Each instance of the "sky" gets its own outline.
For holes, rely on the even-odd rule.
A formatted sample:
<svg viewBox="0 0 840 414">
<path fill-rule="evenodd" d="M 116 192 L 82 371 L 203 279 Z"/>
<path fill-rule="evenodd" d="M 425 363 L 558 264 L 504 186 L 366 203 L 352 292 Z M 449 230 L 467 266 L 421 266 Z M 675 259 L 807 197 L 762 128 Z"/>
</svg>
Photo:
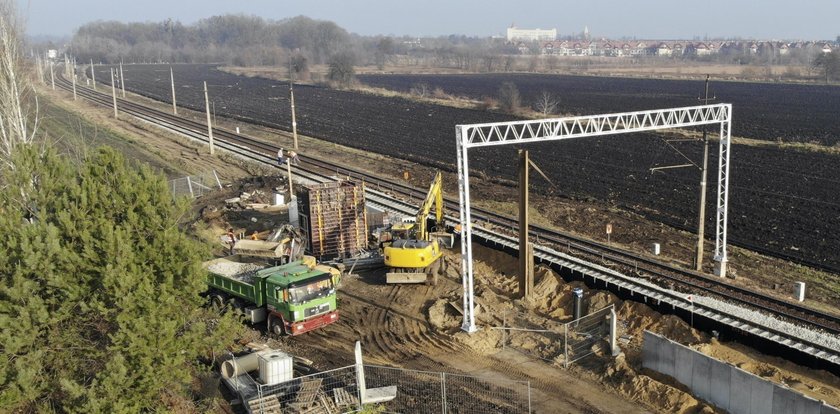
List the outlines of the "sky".
<svg viewBox="0 0 840 414">
<path fill-rule="evenodd" d="M 840 36 L 840 0 L 633 0 L 579 0 L 575 1 L 543 0 L 432 0 L 428 1 L 378 0 L 239 0 L 17 0 L 20 14 L 25 17 L 28 35 L 71 36 L 78 27 L 90 21 L 111 20 L 126 22 L 156 22 L 171 18 L 187 25 L 209 16 L 240 13 L 276 20 L 302 15 L 315 19 L 332 21 L 351 32 L 363 35 L 383 35 L 438 36 L 454 34 L 483 37 L 504 34 L 506 27 L 557 29 L 560 36 L 580 33 L 586 25 L 594 38 L 682 39 L 725 38 L 809 40 L 833 40 Z"/>
</svg>

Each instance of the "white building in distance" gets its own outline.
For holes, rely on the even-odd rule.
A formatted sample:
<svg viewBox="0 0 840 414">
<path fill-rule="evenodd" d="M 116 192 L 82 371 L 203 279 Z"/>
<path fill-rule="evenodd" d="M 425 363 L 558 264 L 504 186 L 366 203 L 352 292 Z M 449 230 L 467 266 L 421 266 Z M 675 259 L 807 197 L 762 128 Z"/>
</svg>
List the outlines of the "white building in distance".
<svg viewBox="0 0 840 414">
<path fill-rule="evenodd" d="M 507 40 L 510 41 L 516 40 L 523 41 L 554 41 L 557 37 L 557 29 L 522 29 L 512 26 L 507 29 Z"/>
</svg>

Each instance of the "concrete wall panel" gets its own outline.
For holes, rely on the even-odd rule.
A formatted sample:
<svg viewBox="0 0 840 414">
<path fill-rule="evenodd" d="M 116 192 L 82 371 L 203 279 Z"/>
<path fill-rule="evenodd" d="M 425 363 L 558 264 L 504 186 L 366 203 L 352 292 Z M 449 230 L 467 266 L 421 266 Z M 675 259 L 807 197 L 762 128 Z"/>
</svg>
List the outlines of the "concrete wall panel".
<svg viewBox="0 0 840 414">
<path fill-rule="evenodd" d="M 840 414 L 840 409 L 827 405 L 822 405 L 821 409 L 820 414 Z"/>
<path fill-rule="evenodd" d="M 821 414 L 821 408 L 823 405 L 821 402 L 812 398 L 799 394 L 797 399 L 795 401 L 793 414 Z M 777 386 L 775 388 L 781 388 L 783 387 Z M 774 412 L 774 414 L 778 414 L 780 412 Z"/>
<path fill-rule="evenodd" d="M 751 378 L 751 397 L 750 412 L 753 414 L 764 414 L 773 412 L 773 393 L 775 386 L 773 383 L 763 379 L 762 378 L 748 373 Z"/>
<path fill-rule="evenodd" d="M 709 401 L 718 407 L 724 410 L 729 410 L 730 406 L 731 386 L 731 375 L 732 367 L 719 361 L 710 359 L 710 369 L 711 373 L 710 390 L 710 394 Z"/>
<path fill-rule="evenodd" d="M 781 387 L 775 387 L 773 392 L 772 409 L 772 413 L 776 414 L 787 413 L 795 414 L 795 403 L 799 396 L 799 394 L 789 389 Z"/>
<path fill-rule="evenodd" d="M 711 384 L 712 374 L 711 367 L 713 360 L 707 356 L 699 352 L 693 351 L 692 354 L 693 362 L 691 388 L 694 394 L 698 397 L 708 401 L 712 401 L 711 394 Z"/>
<path fill-rule="evenodd" d="M 681 346 L 675 346 L 675 373 L 674 377 L 677 381 L 690 388 L 692 388 L 692 377 L 693 357 L 694 351 L 689 348 Z"/>
<path fill-rule="evenodd" d="M 730 367 L 731 381 L 729 412 L 733 414 L 752 414 L 751 406 L 752 402 L 751 396 L 752 388 L 753 376 L 741 370 L 734 367 Z"/>
<path fill-rule="evenodd" d="M 659 344 L 660 363 L 661 373 L 676 378 L 675 371 L 675 358 L 676 350 L 679 346 L 667 340 L 662 340 Z"/>
<path fill-rule="evenodd" d="M 659 364 L 658 349 L 658 344 L 663 339 L 647 331 L 645 331 L 643 335 L 642 353 L 643 359 L 643 367 L 654 370 L 658 372 L 660 368 Z"/>
</svg>

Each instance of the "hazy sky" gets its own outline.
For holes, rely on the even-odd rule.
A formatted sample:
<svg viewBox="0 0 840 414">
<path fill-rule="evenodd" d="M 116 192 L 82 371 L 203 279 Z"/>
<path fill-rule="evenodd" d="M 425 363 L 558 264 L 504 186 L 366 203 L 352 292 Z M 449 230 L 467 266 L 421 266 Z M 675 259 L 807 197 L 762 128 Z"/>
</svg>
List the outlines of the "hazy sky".
<svg viewBox="0 0 840 414">
<path fill-rule="evenodd" d="M 69 35 L 86 22 L 97 20 L 116 20 L 126 22 L 160 21 L 170 18 L 189 24 L 203 18 L 219 14 L 240 13 L 277 20 L 302 15 L 317 19 L 333 21 L 349 31 L 364 35 L 400 35 L 433 36 L 453 34 L 484 36 L 502 34 L 511 23 L 523 28 L 557 28 L 560 35 L 580 33 L 586 25 L 594 37 L 631 37 L 651 39 L 730 37 L 773 39 L 834 39 L 840 35 L 840 0 L 630 0 L 579 0 L 575 1 L 527 0 L 449 0 L 413 1 L 391 0 L 239 0 L 17 0 L 22 14 L 26 17 L 29 35 Z"/>
</svg>

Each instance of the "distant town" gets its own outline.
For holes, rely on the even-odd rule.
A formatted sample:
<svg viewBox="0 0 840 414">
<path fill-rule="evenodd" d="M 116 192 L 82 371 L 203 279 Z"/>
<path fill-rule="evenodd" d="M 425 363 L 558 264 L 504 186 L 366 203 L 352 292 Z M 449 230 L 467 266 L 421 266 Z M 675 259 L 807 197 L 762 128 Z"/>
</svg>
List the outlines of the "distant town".
<svg viewBox="0 0 840 414">
<path fill-rule="evenodd" d="M 691 56 L 701 57 L 719 54 L 735 55 L 782 57 L 801 52 L 806 53 L 816 52 L 829 53 L 838 48 L 838 43 L 830 41 L 798 41 L 790 42 L 774 40 L 712 40 L 696 41 L 679 39 L 675 40 L 615 40 L 602 38 L 592 39 L 587 28 L 575 39 L 558 39 L 557 29 L 525 29 L 512 26 L 507 29 L 506 40 L 515 44 L 521 54 L 534 54 L 535 50 L 534 44 L 537 44 L 536 52 L 543 55 L 570 56 L 603 56 L 607 57 L 648 56 L 676 57 Z"/>
</svg>

